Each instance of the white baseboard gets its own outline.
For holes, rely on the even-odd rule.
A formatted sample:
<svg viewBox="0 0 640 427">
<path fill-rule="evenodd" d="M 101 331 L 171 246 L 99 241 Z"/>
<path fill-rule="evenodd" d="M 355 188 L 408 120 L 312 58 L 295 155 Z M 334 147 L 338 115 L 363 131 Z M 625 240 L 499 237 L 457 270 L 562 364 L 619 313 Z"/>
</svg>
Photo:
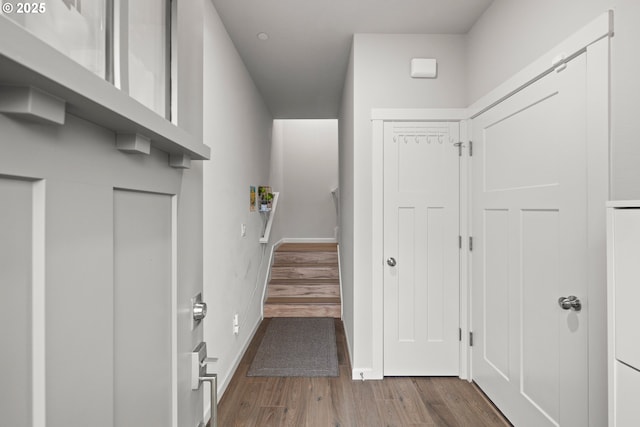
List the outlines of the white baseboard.
<svg viewBox="0 0 640 427">
<path fill-rule="evenodd" d="M 352 380 L 359 380 L 363 381 L 368 380 L 382 380 L 383 378 L 382 373 L 373 370 L 369 368 L 352 368 Z"/>
<path fill-rule="evenodd" d="M 227 389 L 239 365 L 256 333 L 263 319 L 261 316 L 254 326 L 252 331 L 248 336 L 236 358 L 235 358 L 231 369 L 223 381 L 218 383 L 218 393 L 217 397 L 219 403 Z M 211 415 L 211 410 L 210 399 L 206 399 L 204 406 L 204 420 L 210 419 Z"/>
<path fill-rule="evenodd" d="M 339 288 L 341 305 L 341 311 L 340 318 L 343 319 L 344 312 L 343 305 L 343 300 L 344 302 L 343 295 L 342 281 L 341 262 L 340 250 L 340 246 L 338 243 L 337 247 L 338 269 Z"/>
</svg>

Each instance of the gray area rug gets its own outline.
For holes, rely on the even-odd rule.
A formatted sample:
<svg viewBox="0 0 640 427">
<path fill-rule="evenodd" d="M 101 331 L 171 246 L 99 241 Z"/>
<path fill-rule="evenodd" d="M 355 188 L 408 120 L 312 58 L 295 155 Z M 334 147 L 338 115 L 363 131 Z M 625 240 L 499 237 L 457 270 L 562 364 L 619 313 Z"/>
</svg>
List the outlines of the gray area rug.
<svg viewBox="0 0 640 427">
<path fill-rule="evenodd" d="M 264 336 L 249 370 L 246 376 L 273 376 L 314 377 L 339 376 L 334 318 L 273 318 L 268 325 Z"/>
</svg>

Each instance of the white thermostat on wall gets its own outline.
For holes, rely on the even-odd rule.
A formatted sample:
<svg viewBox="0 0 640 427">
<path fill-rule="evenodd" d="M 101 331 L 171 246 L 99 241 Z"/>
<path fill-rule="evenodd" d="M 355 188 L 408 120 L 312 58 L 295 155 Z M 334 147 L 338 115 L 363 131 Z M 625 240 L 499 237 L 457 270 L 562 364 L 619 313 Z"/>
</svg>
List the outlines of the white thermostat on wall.
<svg viewBox="0 0 640 427">
<path fill-rule="evenodd" d="M 413 58 L 411 61 L 411 78 L 436 78 L 437 74 L 437 62 L 435 58 Z"/>
</svg>

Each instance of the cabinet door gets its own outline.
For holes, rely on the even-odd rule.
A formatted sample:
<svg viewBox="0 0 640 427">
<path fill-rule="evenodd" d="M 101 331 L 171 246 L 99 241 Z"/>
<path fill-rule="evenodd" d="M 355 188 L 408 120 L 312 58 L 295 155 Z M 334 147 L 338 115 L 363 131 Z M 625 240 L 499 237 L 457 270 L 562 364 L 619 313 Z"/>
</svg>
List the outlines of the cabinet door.
<svg viewBox="0 0 640 427">
<path fill-rule="evenodd" d="M 640 264 L 639 260 L 640 248 L 640 207 L 631 209 L 615 209 L 613 213 L 614 217 L 613 226 L 613 244 L 614 256 L 613 261 L 614 287 L 614 312 L 615 336 L 615 357 L 626 364 L 640 370 L 640 344 L 638 328 L 638 314 L 636 302 L 640 299 Z"/>
<path fill-rule="evenodd" d="M 637 426 L 640 419 L 640 407 L 638 404 L 638 397 L 640 394 L 640 372 L 622 363 L 615 361 L 616 383 L 615 425 L 619 427 L 626 427 Z"/>
</svg>

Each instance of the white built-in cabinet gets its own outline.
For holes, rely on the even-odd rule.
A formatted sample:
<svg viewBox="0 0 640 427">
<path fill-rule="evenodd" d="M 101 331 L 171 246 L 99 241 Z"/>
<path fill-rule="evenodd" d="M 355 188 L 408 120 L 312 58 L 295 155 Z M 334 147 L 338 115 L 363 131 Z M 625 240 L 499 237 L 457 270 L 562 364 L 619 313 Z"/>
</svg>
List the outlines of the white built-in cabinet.
<svg viewBox="0 0 640 427">
<path fill-rule="evenodd" d="M 607 208 L 608 293 L 608 335 L 609 357 L 608 363 L 609 383 L 609 427 L 618 427 L 637 426 L 640 419 L 640 403 L 637 398 L 640 394 L 640 333 L 638 327 L 640 323 L 640 308 L 637 303 L 640 299 L 640 201 L 617 201 L 608 203 Z"/>
</svg>

